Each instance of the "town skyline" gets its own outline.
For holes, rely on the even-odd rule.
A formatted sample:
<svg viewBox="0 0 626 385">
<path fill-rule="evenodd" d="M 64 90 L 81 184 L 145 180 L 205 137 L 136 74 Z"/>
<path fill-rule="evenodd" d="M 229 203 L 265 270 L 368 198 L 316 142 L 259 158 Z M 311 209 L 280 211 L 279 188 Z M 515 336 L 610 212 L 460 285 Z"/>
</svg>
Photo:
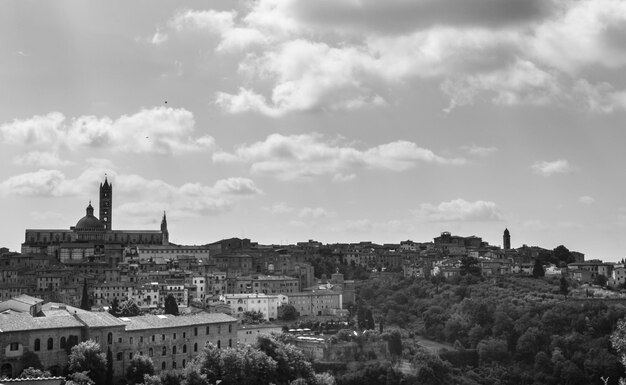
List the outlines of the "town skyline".
<svg viewBox="0 0 626 385">
<path fill-rule="evenodd" d="M 560 245 L 585 254 L 586 258 L 617 262 L 626 256 L 626 186 L 623 120 L 626 108 L 626 81 L 621 75 L 626 64 L 626 4 L 613 1 L 505 1 L 475 0 L 465 7 L 450 1 L 413 3 L 393 0 L 382 7 L 376 2 L 320 2 L 314 7 L 304 0 L 227 2 L 140 1 L 122 6 L 103 1 L 86 6 L 66 0 L 42 4 L 10 0 L 0 4 L 0 163 L 0 211 L 5 219 L 0 225 L 0 245 L 18 251 L 27 228 L 69 228 L 83 216 L 88 202 L 98 202 L 97 184 L 106 176 L 114 185 L 114 229 L 158 229 L 165 210 L 173 244 L 204 244 L 231 237 L 248 238 L 263 244 L 287 244 L 312 239 L 325 243 L 371 241 L 377 243 L 426 242 L 446 231 L 463 236 L 477 235 L 493 245 L 502 245 L 502 230 L 509 228 L 514 249 L 524 244 L 552 249 Z"/>
</svg>

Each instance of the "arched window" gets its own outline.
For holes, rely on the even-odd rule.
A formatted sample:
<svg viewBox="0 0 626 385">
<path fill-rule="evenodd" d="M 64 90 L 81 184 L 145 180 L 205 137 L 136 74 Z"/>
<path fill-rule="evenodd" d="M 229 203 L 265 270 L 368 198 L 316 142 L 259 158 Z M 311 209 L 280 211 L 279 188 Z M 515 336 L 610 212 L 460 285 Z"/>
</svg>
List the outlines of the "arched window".
<svg viewBox="0 0 626 385">
<path fill-rule="evenodd" d="M 172 348 L 172 353 L 173 355 L 177 354 L 177 348 L 178 347 L 174 346 Z"/>
<path fill-rule="evenodd" d="M 151 357 L 153 356 L 153 348 L 149 348 L 148 354 L 150 358 Z"/>
<path fill-rule="evenodd" d="M 40 346 L 41 344 L 40 339 L 35 339 L 34 344 L 34 351 L 40 351 Z"/>
<path fill-rule="evenodd" d="M 167 353 L 167 347 L 164 346 L 162 349 L 162 354 L 164 357 Z"/>
<path fill-rule="evenodd" d="M 60 348 L 64 349 L 66 346 L 66 339 L 65 337 L 61 337 L 60 342 Z"/>
<path fill-rule="evenodd" d="M 107 336 L 107 342 L 108 344 L 112 344 L 113 340 L 113 335 L 110 331 Z"/>
<path fill-rule="evenodd" d="M 198 344 L 196 343 L 194 343 L 194 352 L 197 352 L 198 350 Z"/>
<path fill-rule="evenodd" d="M 186 345 L 187 344 L 183 345 L 182 350 L 183 353 L 186 353 L 187 351 Z"/>
<path fill-rule="evenodd" d="M 164 370 L 166 369 L 166 363 L 164 362 L 162 362 L 161 369 Z"/>
<path fill-rule="evenodd" d="M 48 350 L 52 350 L 53 348 L 53 338 L 49 338 L 47 341 L 47 348 Z"/>
</svg>

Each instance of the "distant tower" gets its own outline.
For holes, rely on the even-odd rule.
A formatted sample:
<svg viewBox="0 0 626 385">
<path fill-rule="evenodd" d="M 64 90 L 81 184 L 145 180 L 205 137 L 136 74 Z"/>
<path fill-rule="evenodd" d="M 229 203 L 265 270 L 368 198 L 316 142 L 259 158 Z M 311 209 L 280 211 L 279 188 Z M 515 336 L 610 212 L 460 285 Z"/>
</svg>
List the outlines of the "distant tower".
<svg viewBox="0 0 626 385">
<path fill-rule="evenodd" d="M 506 251 L 507 250 L 511 249 L 511 239 L 509 231 L 506 227 L 503 236 L 503 247 Z"/>
<path fill-rule="evenodd" d="M 164 213 L 161 224 L 162 240 L 162 244 L 165 245 L 169 245 L 169 233 L 167 227 L 167 223 L 166 214 L 164 210 Z"/>
<path fill-rule="evenodd" d="M 99 216 L 104 225 L 106 230 L 112 230 L 112 184 L 109 183 L 105 176 L 105 182 L 100 184 Z"/>
</svg>

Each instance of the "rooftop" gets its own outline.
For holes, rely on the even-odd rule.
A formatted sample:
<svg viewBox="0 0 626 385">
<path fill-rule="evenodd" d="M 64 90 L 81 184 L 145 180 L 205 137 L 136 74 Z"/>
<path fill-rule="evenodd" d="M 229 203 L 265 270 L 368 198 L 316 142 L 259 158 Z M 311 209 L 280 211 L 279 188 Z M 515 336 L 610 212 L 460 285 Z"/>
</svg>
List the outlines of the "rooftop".
<svg viewBox="0 0 626 385">
<path fill-rule="evenodd" d="M 225 314 L 219 313 L 197 313 L 197 314 L 181 316 L 167 315 L 147 315 L 132 317 L 125 317 L 122 322 L 126 323 L 126 331 L 136 330 L 157 329 L 176 327 L 192 326 L 230 322 L 234 322 L 238 321 L 234 318 Z"/>
</svg>

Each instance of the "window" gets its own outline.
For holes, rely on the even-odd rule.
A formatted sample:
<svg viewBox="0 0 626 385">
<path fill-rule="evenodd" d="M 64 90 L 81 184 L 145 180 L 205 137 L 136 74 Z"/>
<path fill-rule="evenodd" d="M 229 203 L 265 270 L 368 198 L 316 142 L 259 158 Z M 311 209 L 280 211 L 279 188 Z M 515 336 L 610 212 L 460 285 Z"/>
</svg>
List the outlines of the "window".
<svg viewBox="0 0 626 385">
<path fill-rule="evenodd" d="M 165 341 L 165 334 L 162 334 L 162 341 Z"/>
<path fill-rule="evenodd" d="M 150 358 L 151 357 L 153 356 L 153 348 L 149 348 L 148 354 Z"/>
<path fill-rule="evenodd" d="M 161 369 L 164 370 L 166 369 L 166 364 L 164 361 L 161 366 Z"/>
<path fill-rule="evenodd" d="M 206 335 L 209 335 L 210 333 L 210 327 L 208 326 L 206 326 Z"/>
<path fill-rule="evenodd" d="M 140 336 L 140 343 L 143 343 L 143 336 Z"/>
<path fill-rule="evenodd" d="M 221 340 L 218 340 L 217 343 L 217 347 L 218 349 L 221 348 Z"/>
<path fill-rule="evenodd" d="M 194 328 L 194 336 L 197 336 L 198 334 L 198 328 L 196 328 L 198 327 Z"/>
<path fill-rule="evenodd" d="M 133 353 L 131 353 L 133 352 L 129 353 L 129 359 L 132 359 L 133 357 Z"/>
<path fill-rule="evenodd" d="M 186 332 L 183 332 L 182 337 L 183 339 L 186 338 Z"/>
<path fill-rule="evenodd" d="M 182 366 L 184 369 L 186 365 L 186 361 L 184 358 L 182 361 Z"/>
<path fill-rule="evenodd" d="M 154 342 L 155 340 L 155 335 L 152 335 L 151 337 L 151 341 Z"/>
<path fill-rule="evenodd" d="M 194 352 L 197 352 L 198 350 L 198 344 L 196 343 L 194 343 Z"/>
<path fill-rule="evenodd" d="M 187 344 L 183 345 L 182 350 L 183 353 L 186 353 L 187 351 L 186 345 Z"/>
<path fill-rule="evenodd" d="M 113 336 L 111 332 L 109 332 L 107 336 L 107 342 L 108 344 L 112 344 L 113 340 Z"/>
<path fill-rule="evenodd" d="M 122 361 L 123 357 L 123 353 L 122 352 L 118 352 L 116 355 L 116 360 L 118 361 Z"/>
<path fill-rule="evenodd" d="M 133 344 L 133 337 L 129 337 L 129 344 Z"/>
<path fill-rule="evenodd" d="M 60 342 L 60 348 L 62 348 L 62 349 L 66 347 L 66 339 L 65 337 L 61 337 Z"/>
<path fill-rule="evenodd" d="M 123 338 L 121 337 L 118 338 L 118 343 L 122 343 L 123 342 Z"/>
<path fill-rule="evenodd" d="M 52 350 L 53 348 L 53 339 L 51 338 L 50 337 L 47 341 L 47 348 L 48 350 Z"/>
<path fill-rule="evenodd" d="M 40 351 L 40 343 L 41 345 L 40 339 L 35 339 L 34 344 L 34 351 Z"/>
<path fill-rule="evenodd" d="M 229 339 L 228 346 L 231 347 L 232 347 L 232 339 Z"/>
<path fill-rule="evenodd" d="M 231 333 L 232 333 L 232 324 L 227 325 L 229 326 L 228 329 L 229 329 L 228 332 Z"/>
<path fill-rule="evenodd" d="M 177 338 L 177 333 L 173 333 L 173 339 L 176 340 Z"/>
<path fill-rule="evenodd" d="M 175 360 L 173 363 L 172 361 L 172 368 L 175 369 L 176 369 L 177 365 Z"/>
<path fill-rule="evenodd" d="M 10 351 L 15 351 L 19 350 L 19 343 L 15 342 L 10 344 Z"/>
<path fill-rule="evenodd" d="M 165 356 L 167 353 L 167 347 L 164 346 L 162 349 L 162 356 Z"/>
<path fill-rule="evenodd" d="M 217 329 L 217 333 L 220 334 L 221 334 L 221 325 L 218 325 Z"/>
<path fill-rule="evenodd" d="M 174 346 L 172 348 L 172 353 L 173 355 L 177 354 L 177 348 L 178 347 Z"/>
</svg>

